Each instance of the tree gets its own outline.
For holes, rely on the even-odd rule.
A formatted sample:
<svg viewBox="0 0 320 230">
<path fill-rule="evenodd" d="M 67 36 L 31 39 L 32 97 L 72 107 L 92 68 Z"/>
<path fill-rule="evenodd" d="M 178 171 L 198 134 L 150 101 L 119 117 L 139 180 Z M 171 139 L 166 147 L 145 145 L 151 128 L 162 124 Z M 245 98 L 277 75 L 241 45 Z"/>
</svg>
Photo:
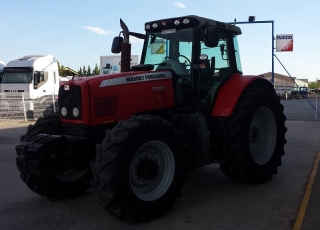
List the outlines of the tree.
<svg viewBox="0 0 320 230">
<path fill-rule="evenodd" d="M 91 76 L 92 75 L 90 65 L 88 65 L 87 72 L 87 76 Z"/>
<path fill-rule="evenodd" d="M 93 75 L 99 75 L 100 74 L 100 70 L 96 62 L 95 67 L 93 71 Z"/>
<path fill-rule="evenodd" d="M 310 90 L 311 89 L 315 89 L 316 87 L 316 82 L 310 82 L 309 85 Z"/>
<path fill-rule="evenodd" d="M 85 66 L 83 66 L 83 76 L 87 76 L 87 71 Z"/>
<path fill-rule="evenodd" d="M 82 68 L 80 67 L 79 71 L 78 69 L 79 76 L 83 76 Z"/>
</svg>

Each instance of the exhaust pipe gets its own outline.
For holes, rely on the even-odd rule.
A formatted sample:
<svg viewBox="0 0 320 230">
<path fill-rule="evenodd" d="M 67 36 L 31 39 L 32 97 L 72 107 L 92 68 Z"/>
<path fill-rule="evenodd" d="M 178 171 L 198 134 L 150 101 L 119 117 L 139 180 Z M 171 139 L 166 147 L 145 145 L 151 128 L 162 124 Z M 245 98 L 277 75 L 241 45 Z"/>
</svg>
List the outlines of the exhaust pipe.
<svg viewBox="0 0 320 230">
<path fill-rule="evenodd" d="M 124 41 L 121 45 L 121 72 L 129 72 L 130 70 L 131 52 L 131 44 L 129 44 L 129 31 L 127 26 L 120 18 L 120 24 L 123 31 Z"/>
</svg>

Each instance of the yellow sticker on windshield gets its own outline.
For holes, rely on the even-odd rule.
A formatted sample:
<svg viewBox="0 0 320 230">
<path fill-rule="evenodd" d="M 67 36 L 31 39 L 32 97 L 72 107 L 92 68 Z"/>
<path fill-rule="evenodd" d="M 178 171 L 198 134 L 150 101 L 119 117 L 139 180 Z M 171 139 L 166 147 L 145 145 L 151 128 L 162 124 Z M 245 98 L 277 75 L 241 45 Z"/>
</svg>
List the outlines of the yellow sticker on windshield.
<svg viewBox="0 0 320 230">
<path fill-rule="evenodd" d="M 157 39 L 154 41 L 155 42 L 151 44 L 151 54 L 164 54 L 165 47 L 164 49 L 165 43 L 165 39 Z"/>
</svg>

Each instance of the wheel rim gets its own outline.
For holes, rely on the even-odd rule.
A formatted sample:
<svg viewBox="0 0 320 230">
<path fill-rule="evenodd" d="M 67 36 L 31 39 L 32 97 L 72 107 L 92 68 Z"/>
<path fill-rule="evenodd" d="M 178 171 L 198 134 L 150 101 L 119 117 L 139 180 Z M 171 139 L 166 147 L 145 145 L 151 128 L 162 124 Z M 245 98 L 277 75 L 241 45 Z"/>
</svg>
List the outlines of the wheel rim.
<svg viewBox="0 0 320 230">
<path fill-rule="evenodd" d="M 142 200 L 147 201 L 153 201 L 163 196 L 169 188 L 172 182 L 174 176 L 175 168 L 175 162 L 174 157 L 171 150 L 168 145 L 160 141 L 150 141 L 142 146 L 136 153 L 133 158 L 130 168 L 130 181 L 131 187 L 136 196 Z"/>
<path fill-rule="evenodd" d="M 265 107 L 260 107 L 255 113 L 253 117 L 250 125 L 249 136 L 249 142 L 251 154 L 254 160 L 257 164 L 262 165 L 266 164 L 271 158 L 273 154 L 275 147 L 277 136 L 276 126 L 276 122 L 274 116 L 272 112 L 269 108 Z"/>
</svg>

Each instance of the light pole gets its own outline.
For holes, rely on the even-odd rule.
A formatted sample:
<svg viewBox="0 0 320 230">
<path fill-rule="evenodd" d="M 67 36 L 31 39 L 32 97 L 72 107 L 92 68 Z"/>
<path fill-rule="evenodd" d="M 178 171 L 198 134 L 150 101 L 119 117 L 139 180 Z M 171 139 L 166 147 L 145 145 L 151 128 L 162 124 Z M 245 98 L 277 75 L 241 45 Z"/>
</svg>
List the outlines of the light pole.
<svg viewBox="0 0 320 230">
<path fill-rule="evenodd" d="M 274 82 L 274 22 L 273 20 L 263 21 L 255 21 L 255 16 L 249 16 L 248 21 L 241 22 L 237 22 L 235 18 L 235 21 L 231 23 L 228 24 L 250 24 L 254 23 L 252 24 L 259 23 L 271 23 L 272 25 L 272 40 L 271 38 L 272 42 L 272 78 L 271 80 L 273 84 Z"/>
</svg>

